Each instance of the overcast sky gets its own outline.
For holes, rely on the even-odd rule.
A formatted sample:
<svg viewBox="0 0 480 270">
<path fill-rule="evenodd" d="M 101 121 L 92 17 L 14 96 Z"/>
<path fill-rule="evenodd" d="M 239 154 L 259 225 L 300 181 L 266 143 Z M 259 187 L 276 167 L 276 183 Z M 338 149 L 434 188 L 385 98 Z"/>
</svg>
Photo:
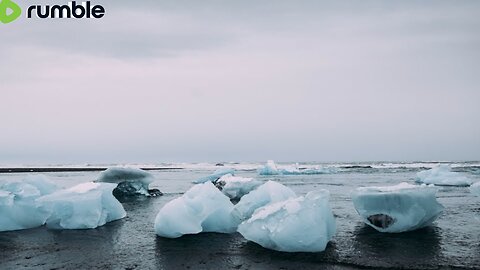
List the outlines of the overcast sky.
<svg viewBox="0 0 480 270">
<path fill-rule="evenodd" d="M 104 5 L 107 13 L 103 19 L 80 20 L 47 20 L 22 18 L 10 24 L 0 26 L 0 164 L 31 163 L 72 163 L 206 161 L 262 161 L 270 158 L 280 161 L 480 160 L 480 1 L 247 1 L 229 0 L 207 1 L 92 1 Z M 24 10 L 32 1 L 17 0 Z M 57 0 L 49 3 L 67 3 Z"/>
</svg>

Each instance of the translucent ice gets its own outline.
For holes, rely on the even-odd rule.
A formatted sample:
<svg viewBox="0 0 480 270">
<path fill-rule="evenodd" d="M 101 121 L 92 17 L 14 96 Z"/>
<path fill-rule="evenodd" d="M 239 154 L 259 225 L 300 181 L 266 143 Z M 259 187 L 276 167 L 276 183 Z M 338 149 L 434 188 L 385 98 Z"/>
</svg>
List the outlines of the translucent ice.
<svg viewBox="0 0 480 270">
<path fill-rule="evenodd" d="M 197 184 L 199 183 L 212 182 L 214 182 L 218 180 L 218 179 L 224 175 L 225 175 L 229 174 L 234 175 L 235 171 L 234 169 L 226 168 L 222 168 L 215 170 L 213 174 L 203 177 L 200 178 L 192 182 Z"/>
<path fill-rule="evenodd" d="M 311 191 L 304 197 L 293 198 L 265 206 L 256 210 L 251 218 L 243 222 L 239 225 L 238 230 L 246 239 L 257 243 L 266 248 L 280 251 L 293 252 L 319 252 L 325 250 L 327 244 L 335 234 L 336 229 L 335 220 L 329 204 L 329 193 L 327 190 Z"/>
<path fill-rule="evenodd" d="M 10 181 L 0 181 L 0 231 L 5 231 L 26 229 L 41 226 L 44 224 L 49 214 L 47 211 L 40 209 L 36 199 L 42 196 L 58 190 L 58 187 L 52 182 L 42 175 L 31 175 L 22 180 Z"/>
<path fill-rule="evenodd" d="M 416 178 L 416 182 L 421 183 L 438 185 L 439 186 L 468 186 L 472 184 L 471 180 L 465 176 L 461 174 L 456 172 L 452 172 L 449 165 L 440 165 L 429 170 L 422 171 L 417 173 Z"/>
<path fill-rule="evenodd" d="M 13 205 L 14 201 L 14 197 L 13 193 L 6 191 L 0 190 L 0 205 L 3 206 L 9 206 Z"/>
<path fill-rule="evenodd" d="M 29 175 L 24 178 L 23 182 L 31 185 L 37 188 L 41 195 L 46 195 L 51 193 L 59 189 L 59 188 L 54 182 L 49 179 L 44 175 L 38 174 L 34 174 L 36 175 Z"/>
<path fill-rule="evenodd" d="M 229 198 L 216 188 L 212 182 L 206 182 L 204 183 L 195 185 L 180 197 L 168 202 L 158 213 L 155 220 L 155 230 L 157 235 L 170 238 L 176 238 L 186 234 L 196 234 L 202 232 L 211 232 L 230 233 L 235 231 L 238 223 L 232 216 L 231 213 L 233 206 Z"/>
<path fill-rule="evenodd" d="M 477 182 L 473 184 L 470 188 L 471 193 L 475 194 L 475 195 L 480 197 L 480 182 Z"/>
<path fill-rule="evenodd" d="M 216 187 L 220 189 L 223 193 L 231 199 L 239 199 L 243 196 L 256 188 L 263 183 L 253 178 L 237 177 L 230 174 L 226 174 L 219 179 L 214 183 Z"/>
<path fill-rule="evenodd" d="M 433 185 L 414 185 L 406 183 L 401 183 L 395 186 L 381 187 L 362 187 L 357 189 L 352 193 L 352 197 L 355 208 L 366 224 L 381 232 L 395 233 L 409 231 L 421 228 L 429 225 L 443 212 L 443 206 L 437 202 L 435 195 L 437 190 Z"/>
<path fill-rule="evenodd" d="M 140 194 L 148 196 L 152 195 L 154 196 L 158 195 L 162 195 L 160 191 L 156 190 L 149 190 L 149 185 L 154 179 L 153 175 L 146 171 L 136 168 L 116 167 L 112 167 L 102 172 L 99 176 L 97 181 L 100 182 L 114 183 L 118 184 L 114 191 L 114 196 L 122 196 Z"/>
<path fill-rule="evenodd" d="M 41 209 L 49 213 L 46 223 L 47 227 L 54 229 L 84 229 L 95 228 L 103 225 L 108 222 L 123 218 L 127 215 L 120 202 L 113 196 L 112 191 L 116 188 L 117 184 L 105 183 L 100 183 L 86 182 L 68 189 L 58 191 L 37 199 Z"/>
<path fill-rule="evenodd" d="M 241 220 L 245 220 L 251 217 L 251 216 L 255 210 L 268 204 L 274 203 L 286 200 L 291 198 L 295 198 L 296 196 L 295 192 L 289 188 L 277 182 L 269 181 L 242 197 L 239 202 L 235 206 L 233 211 L 233 215 Z"/>
<path fill-rule="evenodd" d="M 264 167 L 258 169 L 258 174 L 263 175 L 276 175 L 280 174 L 279 170 L 278 170 L 276 165 L 274 161 L 272 160 L 268 160 L 266 165 L 264 165 Z"/>
<path fill-rule="evenodd" d="M 0 190 L 8 191 L 14 193 L 16 198 L 38 197 L 44 195 L 49 194 L 59 189 L 59 187 L 45 176 L 43 175 L 27 175 L 24 179 L 20 180 L 8 181 L 0 181 Z"/>
</svg>

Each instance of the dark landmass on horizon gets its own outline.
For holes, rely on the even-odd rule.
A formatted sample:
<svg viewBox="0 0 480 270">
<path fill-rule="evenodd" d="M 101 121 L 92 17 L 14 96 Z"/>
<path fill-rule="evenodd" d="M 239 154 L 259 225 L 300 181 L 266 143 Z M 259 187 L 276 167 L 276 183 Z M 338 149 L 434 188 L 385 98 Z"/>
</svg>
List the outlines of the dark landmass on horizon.
<svg viewBox="0 0 480 270">
<path fill-rule="evenodd" d="M 19 167 L 15 168 L 0 168 L 0 173 L 18 173 L 41 172 L 74 172 L 95 171 L 103 171 L 109 168 L 107 167 L 26 167 L 22 168 Z M 149 167 L 145 168 L 140 168 L 140 169 L 149 171 L 168 170 L 179 170 L 184 168 L 178 167 Z"/>
</svg>

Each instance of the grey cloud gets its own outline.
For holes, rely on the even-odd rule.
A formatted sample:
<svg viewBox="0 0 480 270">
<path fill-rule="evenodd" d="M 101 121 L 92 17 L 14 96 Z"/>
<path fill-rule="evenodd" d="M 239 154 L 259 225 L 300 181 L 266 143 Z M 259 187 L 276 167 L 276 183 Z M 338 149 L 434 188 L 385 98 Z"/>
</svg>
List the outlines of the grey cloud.
<svg viewBox="0 0 480 270">
<path fill-rule="evenodd" d="M 409 1 L 395 2 L 387 1 L 179 1 L 106 2 L 108 16 L 98 21 L 19 21 L 0 30 L 8 42 L 0 44 L 2 64 L 0 68 L 0 122 L 7 128 L 1 131 L 0 161 L 71 162 L 246 160 L 359 160 L 480 159 L 480 126 L 476 124 L 478 116 L 480 62 L 478 28 L 480 21 L 477 15 L 480 3 L 476 1 Z"/>
<path fill-rule="evenodd" d="M 418 2 L 386 3 L 382 1 L 348 1 L 340 3 L 333 1 L 298 1 L 294 3 L 290 1 L 142 1 L 133 3 L 129 1 L 104 2 L 108 12 L 102 20 L 86 21 L 52 21 L 37 20 L 33 23 L 22 20 L 2 34 L 14 43 L 3 46 L 17 46 L 25 44 L 49 48 L 53 50 L 66 50 L 70 53 L 81 53 L 122 58 L 169 57 L 185 51 L 206 50 L 227 46 L 249 38 L 250 34 L 268 34 L 286 35 L 298 33 L 335 38 L 342 35 L 399 35 L 426 35 L 463 32 L 467 31 L 466 35 L 479 26 L 475 11 L 480 6 L 478 2 L 463 1 L 454 5 L 447 1 Z M 23 6 L 27 6 L 27 2 L 23 2 Z"/>
</svg>

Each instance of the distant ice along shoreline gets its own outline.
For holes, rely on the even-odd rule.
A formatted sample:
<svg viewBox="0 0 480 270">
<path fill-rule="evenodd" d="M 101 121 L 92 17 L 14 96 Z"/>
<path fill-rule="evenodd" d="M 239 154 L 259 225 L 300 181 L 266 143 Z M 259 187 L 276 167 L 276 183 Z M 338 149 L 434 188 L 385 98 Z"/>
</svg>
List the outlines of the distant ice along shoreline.
<svg viewBox="0 0 480 270">
<path fill-rule="evenodd" d="M 255 171 L 263 167 L 266 162 L 203 162 L 199 163 L 168 163 L 146 164 L 125 163 L 111 164 L 48 164 L 44 165 L 16 164 L 0 164 L 0 173 L 16 173 L 39 172 L 64 172 L 87 171 L 103 171 L 110 167 L 131 167 L 146 170 L 212 170 L 221 167 L 226 167 L 234 169 L 238 171 Z M 298 169 L 307 170 L 321 168 L 336 168 L 340 172 L 350 170 L 366 170 L 370 169 L 387 170 L 412 170 L 429 169 L 441 164 L 449 165 L 452 169 L 461 171 L 465 169 L 476 169 L 480 170 L 480 161 L 427 161 L 405 162 L 398 162 L 380 161 L 376 162 L 276 162 L 277 169 L 289 169 L 298 163 Z"/>
</svg>

